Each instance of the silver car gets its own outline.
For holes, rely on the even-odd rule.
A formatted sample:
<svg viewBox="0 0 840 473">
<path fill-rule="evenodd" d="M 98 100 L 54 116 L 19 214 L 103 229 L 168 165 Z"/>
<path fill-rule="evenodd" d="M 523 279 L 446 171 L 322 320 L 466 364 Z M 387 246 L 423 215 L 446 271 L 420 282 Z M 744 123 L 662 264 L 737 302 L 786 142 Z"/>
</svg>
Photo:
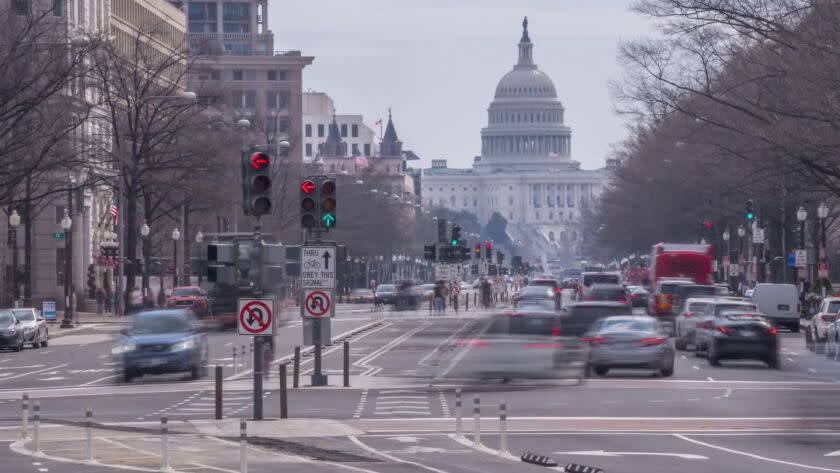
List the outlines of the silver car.
<svg viewBox="0 0 840 473">
<path fill-rule="evenodd" d="M 651 369 L 657 371 L 663 378 L 673 375 L 675 350 L 666 328 L 656 318 L 649 316 L 622 315 L 606 317 L 595 322 L 582 339 L 590 344 L 589 366 L 594 373 L 601 376 L 605 375 L 612 369 L 618 368 L 641 369 Z"/>
<path fill-rule="evenodd" d="M 46 321 L 37 309 L 31 308 L 10 309 L 17 320 L 21 321 L 20 327 L 24 334 L 24 344 L 31 344 L 33 348 L 47 347 L 49 339 L 49 333 Z"/>
<path fill-rule="evenodd" d="M 696 341 L 696 333 L 697 323 L 703 319 L 703 315 L 706 311 L 709 305 L 715 303 L 717 299 L 711 298 L 689 298 L 685 302 L 681 311 L 676 315 L 675 322 L 675 346 L 677 350 L 685 350 L 690 345 L 695 345 Z"/>
</svg>

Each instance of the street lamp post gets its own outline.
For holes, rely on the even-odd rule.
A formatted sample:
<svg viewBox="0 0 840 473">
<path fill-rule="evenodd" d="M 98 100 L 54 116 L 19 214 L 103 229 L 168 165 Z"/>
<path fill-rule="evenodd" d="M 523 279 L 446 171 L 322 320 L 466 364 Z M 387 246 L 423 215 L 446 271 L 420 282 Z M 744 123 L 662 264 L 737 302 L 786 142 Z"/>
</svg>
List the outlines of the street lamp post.
<svg viewBox="0 0 840 473">
<path fill-rule="evenodd" d="M 797 211 L 796 217 L 800 224 L 799 233 L 800 238 L 800 242 L 799 249 L 804 251 L 805 247 L 805 222 L 807 218 L 807 212 L 803 206 L 801 206 Z M 795 271 L 794 281 L 796 281 L 797 276 Z"/>
<path fill-rule="evenodd" d="M 743 279 L 745 275 L 746 265 L 744 264 L 742 268 L 741 260 L 745 258 L 743 253 L 744 249 L 744 237 L 746 234 L 746 230 L 743 225 L 739 225 L 737 232 L 739 239 L 739 253 L 738 257 L 739 273 L 739 281 L 743 282 Z"/>
<path fill-rule="evenodd" d="M 818 208 L 818 216 L 820 220 L 820 238 L 821 240 L 819 260 L 825 269 L 826 273 L 824 279 L 829 280 L 827 272 L 828 268 L 827 263 L 827 246 L 826 223 L 829 211 L 828 207 L 823 201 Z M 822 287 L 825 287 L 824 283 Z"/>
<path fill-rule="evenodd" d="M 150 241 L 149 243 L 150 228 L 145 220 L 140 230 L 141 235 L 143 239 L 143 256 L 144 260 L 143 264 L 142 285 L 142 292 L 145 300 L 150 287 L 150 282 L 149 278 L 150 272 Z"/>
<path fill-rule="evenodd" d="M 72 226 L 72 221 L 66 208 L 65 214 L 61 221 L 61 226 L 63 230 L 65 247 L 64 252 L 64 276 L 63 280 L 64 292 L 64 315 L 60 328 L 73 328 L 73 313 L 70 289 L 70 279 L 72 276 L 72 248 L 70 240 L 70 233 Z"/>
<path fill-rule="evenodd" d="M 198 284 L 201 288 L 203 281 L 203 275 L 205 271 L 204 266 L 204 259 L 201 255 L 205 254 L 202 250 L 201 245 L 203 241 L 203 234 L 200 229 L 195 236 L 195 240 L 198 246 L 199 252 L 199 261 L 200 261 L 198 273 Z"/>
<path fill-rule="evenodd" d="M 178 286 L 178 260 L 177 247 L 178 241 L 181 236 L 179 229 L 176 227 L 172 232 L 171 236 L 173 243 L 173 289 Z"/>
<path fill-rule="evenodd" d="M 730 238 L 731 236 L 728 227 L 723 231 L 722 237 L 725 243 L 727 260 L 729 259 L 730 253 Z M 724 276 L 728 276 L 729 272 L 729 267 L 724 267 L 723 272 Z M 726 282 L 728 283 L 728 279 Z"/>
<path fill-rule="evenodd" d="M 12 235 L 12 250 L 13 254 L 12 257 L 13 261 L 12 284 L 12 292 L 13 306 L 18 307 L 19 288 L 18 290 L 18 259 L 17 236 L 17 230 L 21 222 L 21 218 L 17 211 L 18 210 L 13 210 L 9 218 L 9 223 Z"/>
</svg>

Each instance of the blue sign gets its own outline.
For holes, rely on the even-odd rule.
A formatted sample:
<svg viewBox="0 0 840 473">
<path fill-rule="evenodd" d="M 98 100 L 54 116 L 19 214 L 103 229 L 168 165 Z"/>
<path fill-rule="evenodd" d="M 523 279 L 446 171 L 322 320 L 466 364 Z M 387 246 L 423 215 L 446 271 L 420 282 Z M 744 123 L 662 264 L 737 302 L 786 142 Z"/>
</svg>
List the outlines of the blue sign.
<svg viewBox="0 0 840 473">
<path fill-rule="evenodd" d="M 50 321 L 56 321 L 56 305 L 55 301 L 51 300 L 44 300 L 42 303 L 42 314 L 45 320 Z"/>
<path fill-rule="evenodd" d="M 796 253 L 792 252 L 787 255 L 787 263 L 788 267 L 792 268 L 796 267 L 795 254 Z"/>
</svg>

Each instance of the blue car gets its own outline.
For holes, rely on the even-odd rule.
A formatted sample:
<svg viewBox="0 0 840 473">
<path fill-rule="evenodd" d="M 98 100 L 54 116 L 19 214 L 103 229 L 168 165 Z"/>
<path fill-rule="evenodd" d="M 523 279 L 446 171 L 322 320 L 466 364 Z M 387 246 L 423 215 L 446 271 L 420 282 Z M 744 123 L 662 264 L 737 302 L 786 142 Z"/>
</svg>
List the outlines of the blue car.
<svg viewBox="0 0 840 473">
<path fill-rule="evenodd" d="M 155 310 L 135 314 L 131 327 L 122 331 L 122 337 L 112 351 L 115 358 L 122 363 L 124 381 L 128 382 L 147 373 L 154 374 L 189 372 L 191 378 L 196 380 L 207 375 L 208 345 L 206 336 L 196 317 L 189 310 Z"/>
</svg>

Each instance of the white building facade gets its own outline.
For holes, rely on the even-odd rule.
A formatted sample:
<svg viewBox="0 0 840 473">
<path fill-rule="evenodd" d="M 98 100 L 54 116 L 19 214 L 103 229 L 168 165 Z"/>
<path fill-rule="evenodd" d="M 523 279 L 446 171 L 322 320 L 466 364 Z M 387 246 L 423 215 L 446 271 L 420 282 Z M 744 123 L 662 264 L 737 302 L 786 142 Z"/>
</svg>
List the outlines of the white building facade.
<svg viewBox="0 0 840 473">
<path fill-rule="evenodd" d="M 563 251 L 576 255 L 579 250 L 581 209 L 596 198 L 607 178 L 606 169 L 582 170 L 579 162 L 572 160 L 571 130 L 564 122 L 564 108 L 549 77 L 539 70 L 533 59 L 533 44 L 529 38 L 526 19 L 523 23 L 523 33 L 520 41 L 518 63 L 498 82 L 494 98 L 488 109 L 488 124 L 481 132 L 481 156 L 476 157 L 471 169 L 454 169 L 447 167 L 446 160 L 433 160 L 432 167 L 422 172 L 421 193 L 424 205 L 474 213 L 482 224 L 486 224 L 496 211 L 507 220 L 510 237 L 521 244 L 526 253 L 532 256 L 553 255 Z"/>
<path fill-rule="evenodd" d="M 317 160 L 319 151 L 319 145 L 326 141 L 331 123 L 335 119 L 342 141 L 347 144 L 346 157 L 361 156 L 369 157 L 378 155 L 378 144 L 374 131 L 363 122 L 363 116 L 358 114 L 337 114 L 332 98 L 325 93 L 308 91 L 303 93 L 302 99 L 303 109 L 302 109 L 304 161 L 309 162 Z"/>
</svg>

